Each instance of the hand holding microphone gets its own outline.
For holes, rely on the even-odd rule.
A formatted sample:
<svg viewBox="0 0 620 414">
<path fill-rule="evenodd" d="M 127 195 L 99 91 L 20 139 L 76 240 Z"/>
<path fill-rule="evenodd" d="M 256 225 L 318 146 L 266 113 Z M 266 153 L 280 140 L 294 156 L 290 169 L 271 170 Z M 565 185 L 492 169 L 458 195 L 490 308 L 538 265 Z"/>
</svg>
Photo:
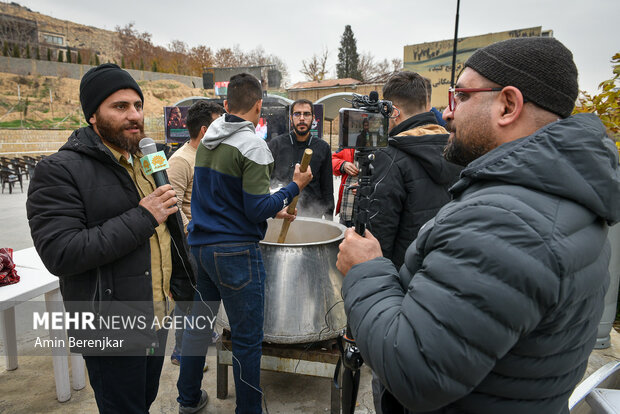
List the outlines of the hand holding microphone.
<svg viewBox="0 0 620 414">
<path fill-rule="evenodd" d="M 142 139 L 139 143 L 139 147 L 144 157 L 140 159 L 141 164 L 146 174 L 152 174 L 157 188 L 150 194 L 142 199 L 139 204 L 150 212 L 160 225 L 171 215 L 178 211 L 177 200 L 176 195 L 172 187 L 169 183 L 165 170 L 168 166 L 167 160 L 162 150 L 158 152 L 154 140 L 148 137 Z"/>
<path fill-rule="evenodd" d="M 170 184 L 168 184 L 158 187 L 150 194 L 141 200 L 139 204 L 146 209 L 152 214 L 159 224 L 161 224 L 166 221 L 167 217 L 177 212 L 178 211 L 177 200 L 174 190 Z"/>
</svg>

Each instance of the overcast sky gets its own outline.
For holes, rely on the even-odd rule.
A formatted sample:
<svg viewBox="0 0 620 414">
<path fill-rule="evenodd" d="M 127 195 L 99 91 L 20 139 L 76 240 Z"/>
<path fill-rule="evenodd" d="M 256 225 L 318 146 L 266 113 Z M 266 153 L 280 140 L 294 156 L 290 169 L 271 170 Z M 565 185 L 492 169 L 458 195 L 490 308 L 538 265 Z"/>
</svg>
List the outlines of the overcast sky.
<svg viewBox="0 0 620 414">
<path fill-rule="evenodd" d="M 227 1 L 195 0 L 162 1 L 158 0 L 106 0 L 100 1 L 68 0 L 14 0 L 20 4 L 47 15 L 110 30 L 133 21 L 137 30 L 150 32 L 155 44 L 166 46 L 172 40 L 182 40 L 191 47 L 203 44 L 215 49 L 239 45 L 244 52 L 262 46 L 266 53 L 278 55 L 287 65 L 291 83 L 305 80 L 299 71 L 304 60 L 328 47 L 330 76 L 334 78 L 339 44 L 345 25 L 350 24 L 357 40 L 358 53 L 369 51 L 378 59 L 403 58 L 403 45 L 454 38 L 456 0 L 431 1 L 399 0 L 366 1 L 317 0 L 295 1 L 273 0 L 231 0 Z M 554 36 L 572 50 L 579 72 L 580 89 L 595 92 L 599 83 L 612 76 L 610 60 L 614 53 L 620 52 L 620 37 L 618 33 L 618 17 L 620 13 L 620 0 L 462 0 L 460 7 L 459 37 L 539 26 L 546 30 L 553 30 Z"/>
</svg>

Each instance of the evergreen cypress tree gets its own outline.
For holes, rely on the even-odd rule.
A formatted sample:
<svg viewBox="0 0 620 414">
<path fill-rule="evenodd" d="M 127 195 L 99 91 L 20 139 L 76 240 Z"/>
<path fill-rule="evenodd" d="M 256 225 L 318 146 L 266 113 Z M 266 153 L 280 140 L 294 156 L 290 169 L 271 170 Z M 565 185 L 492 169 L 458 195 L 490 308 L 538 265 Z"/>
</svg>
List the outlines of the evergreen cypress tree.
<svg viewBox="0 0 620 414">
<path fill-rule="evenodd" d="M 47 60 L 50 61 L 51 61 L 51 49 L 48 48 L 47 51 Z"/>
<path fill-rule="evenodd" d="M 20 50 L 18 45 L 16 44 L 14 44 L 13 47 L 13 57 L 18 58 L 20 57 Z"/>
<path fill-rule="evenodd" d="M 9 49 L 8 44 L 5 40 L 3 47 L 3 56 L 9 56 Z"/>
<path fill-rule="evenodd" d="M 80 64 L 82 63 L 81 53 L 78 50 L 77 57 L 77 63 Z"/>
<path fill-rule="evenodd" d="M 337 73 L 338 78 L 352 78 L 362 80 L 362 76 L 358 68 L 359 56 L 357 51 L 356 40 L 350 25 L 346 25 L 341 39 L 338 56 Z"/>
<path fill-rule="evenodd" d="M 72 54 L 69 48 L 69 46 L 67 46 L 66 57 L 66 61 L 67 63 L 71 63 L 72 61 Z"/>
<path fill-rule="evenodd" d="M 99 55 L 95 54 L 95 66 L 99 66 L 100 65 L 100 61 L 98 56 Z"/>
<path fill-rule="evenodd" d="M 64 60 L 64 55 L 62 50 L 59 50 L 58 53 L 58 62 L 63 62 Z"/>
<path fill-rule="evenodd" d="M 38 46 L 37 45 L 36 52 L 36 58 L 37 60 L 41 60 L 40 50 Z"/>
<path fill-rule="evenodd" d="M 26 50 L 26 58 L 29 59 L 31 58 L 30 49 L 29 43 L 28 45 L 27 43 Z"/>
<path fill-rule="evenodd" d="M 125 62 L 124 56 L 121 56 L 121 68 L 125 68 L 126 67 Z"/>
<path fill-rule="evenodd" d="M 158 63 L 154 60 L 152 63 L 151 71 L 154 72 L 158 72 L 157 64 Z"/>
</svg>

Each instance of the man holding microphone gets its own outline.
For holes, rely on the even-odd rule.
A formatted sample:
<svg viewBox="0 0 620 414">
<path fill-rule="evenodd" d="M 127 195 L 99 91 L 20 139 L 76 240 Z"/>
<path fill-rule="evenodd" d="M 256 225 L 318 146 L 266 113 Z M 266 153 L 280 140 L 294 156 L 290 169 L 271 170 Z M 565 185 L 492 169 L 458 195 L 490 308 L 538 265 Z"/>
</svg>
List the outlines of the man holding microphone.
<svg viewBox="0 0 620 414">
<path fill-rule="evenodd" d="M 187 300 L 180 292 L 191 290 L 190 281 L 195 280 L 173 190 L 169 184 L 157 187 L 152 176 L 145 173 L 140 166 L 138 143 L 143 137 L 143 95 L 139 86 L 129 74 L 116 65 L 107 63 L 93 68 L 83 76 L 80 86 L 80 100 L 88 126 L 76 130 L 61 149 L 38 164 L 28 192 L 27 211 L 31 233 L 36 249 L 47 268 L 60 277 L 60 286 L 67 311 L 74 309 L 81 303 L 89 304 L 88 309 L 99 316 L 112 309 L 130 309 L 149 320 L 170 314 L 173 306 L 170 299 Z M 94 350 L 82 350 L 100 413 L 145 413 L 156 398 L 167 336 L 167 328 L 154 329 L 150 326 L 140 332 L 125 333 L 126 346 L 114 353 L 96 354 Z"/>
</svg>

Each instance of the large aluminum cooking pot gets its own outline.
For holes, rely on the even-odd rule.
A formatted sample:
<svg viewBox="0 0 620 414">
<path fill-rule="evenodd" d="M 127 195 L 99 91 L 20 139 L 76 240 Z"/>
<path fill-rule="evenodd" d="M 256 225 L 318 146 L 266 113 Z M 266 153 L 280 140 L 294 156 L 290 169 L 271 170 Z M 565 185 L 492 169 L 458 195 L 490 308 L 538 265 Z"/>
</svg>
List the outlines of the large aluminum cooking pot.
<svg viewBox="0 0 620 414">
<path fill-rule="evenodd" d="M 270 219 L 265 239 L 260 244 L 266 273 L 265 296 L 264 341 L 285 344 L 300 343 L 320 341 L 337 337 L 347 324 L 341 294 L 343 277 L 336 267 L 338 247 L 344 236 L 345 227 L 333 221 L 298 217 L 290 226 L 285 243 L 276 243 L 283 220 Z M 228 329 L 228 320 L 222 306 L 218 323 Z"/>
</svg>

